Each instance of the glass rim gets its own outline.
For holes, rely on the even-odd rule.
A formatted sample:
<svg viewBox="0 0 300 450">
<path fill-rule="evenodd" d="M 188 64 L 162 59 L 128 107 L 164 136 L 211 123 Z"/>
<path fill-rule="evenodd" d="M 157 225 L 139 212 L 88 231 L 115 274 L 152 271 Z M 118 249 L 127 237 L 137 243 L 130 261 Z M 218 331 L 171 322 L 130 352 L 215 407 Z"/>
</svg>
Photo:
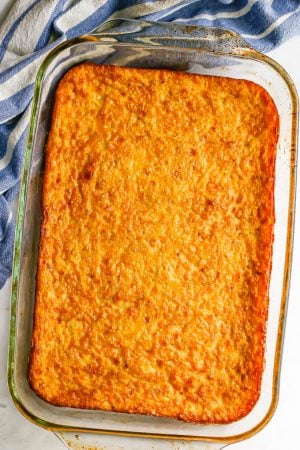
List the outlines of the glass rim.
<svg viewBox="0 0 300 450">
<path fill-rule="evenodd" d="M 16 328 L 21 246 L 22 242 L 27 185 L 27 177 L 30 166 L 30 160 L 34 135 L 37 123 L 37 114 L 41 91 L 45 74 L 49 65 L 58 54 L 67 48 L 86 42 L 95 42 L 102 45 L 110 45 L 127 46 L 133 43 L 104 41 L 97 31 L 72 39 L 59 44 L 46 56 L 39 69 L 36 78 L 32 103 L 29 130 L 25 149 L 23 171 L 21 179 L 15 238 L 12 277 L 10 324 L 8 364 L 8 384 L 11 396 L 18 410 L 30 421 L 46 429 L 53 431 L 61 431 L 84 432 L 132 437 L 136 437 L 193 441 L 221 442 L 227 444 L 240 441 L 252 436 L 261 430 L 271 419 L 276 409 L 278 401 L 280 374 L 286 315 L 289 292 L 292 263 L 296 192 L 297 129 L 298 123 L 298 101 L 297 92 L 294 84 L 287 72 L 273 59 L 249 47 L 236 47 L 236 51 L 232 52 L 221 51 L 217 52 L 195 47 L 160 46 L 140 43 L 135 43 L 135 47 L 164 49 L 186 51 L 194 51 L 202 53 L 209 53 L 217 56 L 226 54 L 234 58 L 242 58 L 255 60 L 270 66 L 278 73 L 288 87 L 292 103 L 291 127 L 290 166 L 290 186 L 285 260 L 284 265 L 284 278 L 281 299 L 272 385 L 272 399 L 269 409 L 262 420 L 248 431 L 229 436 L 197 436 L 149 433 L 145 432 L 120 431 L 60 425 L 49 422 L 36 416 L 27 410 L 26 406 L 22 402 L 18 394 L 14 378 L 14 364 L 16 348 Z M 237 33 L 216 27 L 200 27 L 192 25 L 193 29 L 211 30 L 221 30 L 231 36 L 240 37 Z M 167 22 L 152 22 L 129 20 L 129 22 L 167 25 L 171 25 Z M 103 27 L 109 23 L 114 21 L 104 22 Z M 115 19 L 119 21 L 128 19 Z M 172 41 L 172 36 L 167 37 Z M 177 24 L 184 28 L 183 24 Z"/>
</svg>

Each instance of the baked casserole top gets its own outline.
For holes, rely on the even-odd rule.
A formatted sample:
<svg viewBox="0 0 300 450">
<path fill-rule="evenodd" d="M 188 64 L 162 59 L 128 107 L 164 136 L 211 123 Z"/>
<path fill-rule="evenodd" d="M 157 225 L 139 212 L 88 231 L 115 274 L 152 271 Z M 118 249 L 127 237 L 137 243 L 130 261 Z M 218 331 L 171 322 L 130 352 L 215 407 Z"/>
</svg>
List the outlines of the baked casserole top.
<svg viewBox="0 0 300 450">
<path fill-rule="evenodd" d="M 38 396 L 55 405 L 164 416 L 204 423 L 227 423 L 245 416 L 254 406 L 259 396 L 264 360 L 265 328 L 267 317 L 274 220 L 274 178 L 278 120 L 277 110 L 269 94 L 261 87 L 249 81 L 166 71 L 82 64 L 70 70 L 62 79 L 56 93 L 51 129 L 47 146 L 42 205 L 42 217 L 33 340 L 29 372 L 30 383 Z"/>
</svg>

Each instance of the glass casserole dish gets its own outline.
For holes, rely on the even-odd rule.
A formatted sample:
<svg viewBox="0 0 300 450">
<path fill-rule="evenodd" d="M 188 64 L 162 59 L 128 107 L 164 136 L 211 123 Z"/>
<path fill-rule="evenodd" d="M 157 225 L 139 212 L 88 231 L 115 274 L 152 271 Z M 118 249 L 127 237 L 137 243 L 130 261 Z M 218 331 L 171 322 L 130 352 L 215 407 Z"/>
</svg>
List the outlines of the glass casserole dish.
<svg viewBox="0 0 300 450">
<path fill-rule="evenodd" d="M 272 418 L 278 398 L 280 363 L 291 267 L 296 174 L 297 102 L 296 92 L 292 82 L 280 66 L 270 59 L 248 47 L 241 37 L 225 30 L 163 23 L 154 23 L 120 19 L 109 21 L 91 35 L 65 42 L 52 51 L 41 66 L 36 81 L 20 196 L 13 271 L 10 344 L 8 379 L 11 393 L 16 405 L 22 413 L 37 424 L 59 432 L 81 432 L 148 437 L 143 447 L 153 445 L 153 439 L 194 440 L 198 449 L 201 441 L 215 442 L 219 447 L 248 437 L 260 430 Z M 84 61 L 133 67 L 157 68 L 251 80 L 265 88 L 274 100 L 280 117 L 280 133 L 277 148 L 275 180 L 275 221 L 272 267 L 269 295 L 270 299 L 266 338 L 265 364 L 260 397 L 254 408 L 247 416 L 236 422 L 224 425 L 201 425 L 164 418 L 57 407 L 49 404 L 37 397 L 30 387 L 27 379 L 28 359 L 31 346 L 31 338 L 35 297 L 35 277 L 37 264 L 41 209 L 40 204 L 43 173 L 44 149 L 50 124 L 52 103 L 57 83 L 69 68 Z"/>
</svg>

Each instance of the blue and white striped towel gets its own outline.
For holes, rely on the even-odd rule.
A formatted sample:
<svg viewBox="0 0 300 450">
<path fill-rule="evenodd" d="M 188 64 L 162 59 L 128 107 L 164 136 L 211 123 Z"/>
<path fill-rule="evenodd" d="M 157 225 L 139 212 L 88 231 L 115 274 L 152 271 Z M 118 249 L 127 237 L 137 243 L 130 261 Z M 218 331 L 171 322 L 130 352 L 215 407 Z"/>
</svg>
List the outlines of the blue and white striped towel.
<svg viewBox="0 0 300 450">
<path fill-rule="evenodd" d="M 300 0 L 294 0 L 131 0 L 16 0 L 10 12 L 0 27 L 0 245 L 0 288 L 11 274 L 11 266 L 15 225 L 10 208 L 10 204 L 17 194 L 22 169 L 23 155 L 28 126 L 30 104 L 33 92 L 33 84 L 38 67 L 49 50 L 64 40 L 88 33 L 109 18 L 141 18 L 157 21 L 175 21 L 181 23 L 217 26 L 237 31 L 256 49 L 266 52 L 300 31 Z M 55 33 L 56 41 L 48 43 L 49 37 Z"/>
</svg>

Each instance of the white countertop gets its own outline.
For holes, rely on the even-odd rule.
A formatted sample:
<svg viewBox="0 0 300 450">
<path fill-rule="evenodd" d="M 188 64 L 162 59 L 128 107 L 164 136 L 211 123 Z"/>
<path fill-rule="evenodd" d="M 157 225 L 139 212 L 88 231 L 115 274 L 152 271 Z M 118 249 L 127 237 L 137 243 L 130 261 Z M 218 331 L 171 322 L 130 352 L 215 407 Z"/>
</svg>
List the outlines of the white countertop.
<svg viewBox="0 0 300 450">
<path fill-rule="evenodd" d="M 300 415 L 299 411 L 300 399 L 300 327 L 299 323 L 300 317 L 300 212 L 300 189 L 298 184 L 297 190 L 298 202 L 296 216 L 294 253 L 290 295 L 283 356 L 279 404 L 274 416 L 269 424 L 260 432 L 250 439 L 227 447 L 233 450 L 289 450 L 293 448 L 300 448 L 300 441 L 298 436 L 300 427 Z M 28 422 L 16 409 L 9 395 L 6 378 L 9 314 L 9 307 L 11 283 L 10 279 L 0 292 L 0 450 L 64 450 L 64 446 L 53 434 Z M 268 54 L 284 67 L 293 79 L 300 95 L 300 35 L 283 44 L 279 49 Z M 0 23 L 7 6 L 13 0 L 0 0 Z M 143 450 L 143 443 L 141 439 L 140 449 Z"/>
</svg>

